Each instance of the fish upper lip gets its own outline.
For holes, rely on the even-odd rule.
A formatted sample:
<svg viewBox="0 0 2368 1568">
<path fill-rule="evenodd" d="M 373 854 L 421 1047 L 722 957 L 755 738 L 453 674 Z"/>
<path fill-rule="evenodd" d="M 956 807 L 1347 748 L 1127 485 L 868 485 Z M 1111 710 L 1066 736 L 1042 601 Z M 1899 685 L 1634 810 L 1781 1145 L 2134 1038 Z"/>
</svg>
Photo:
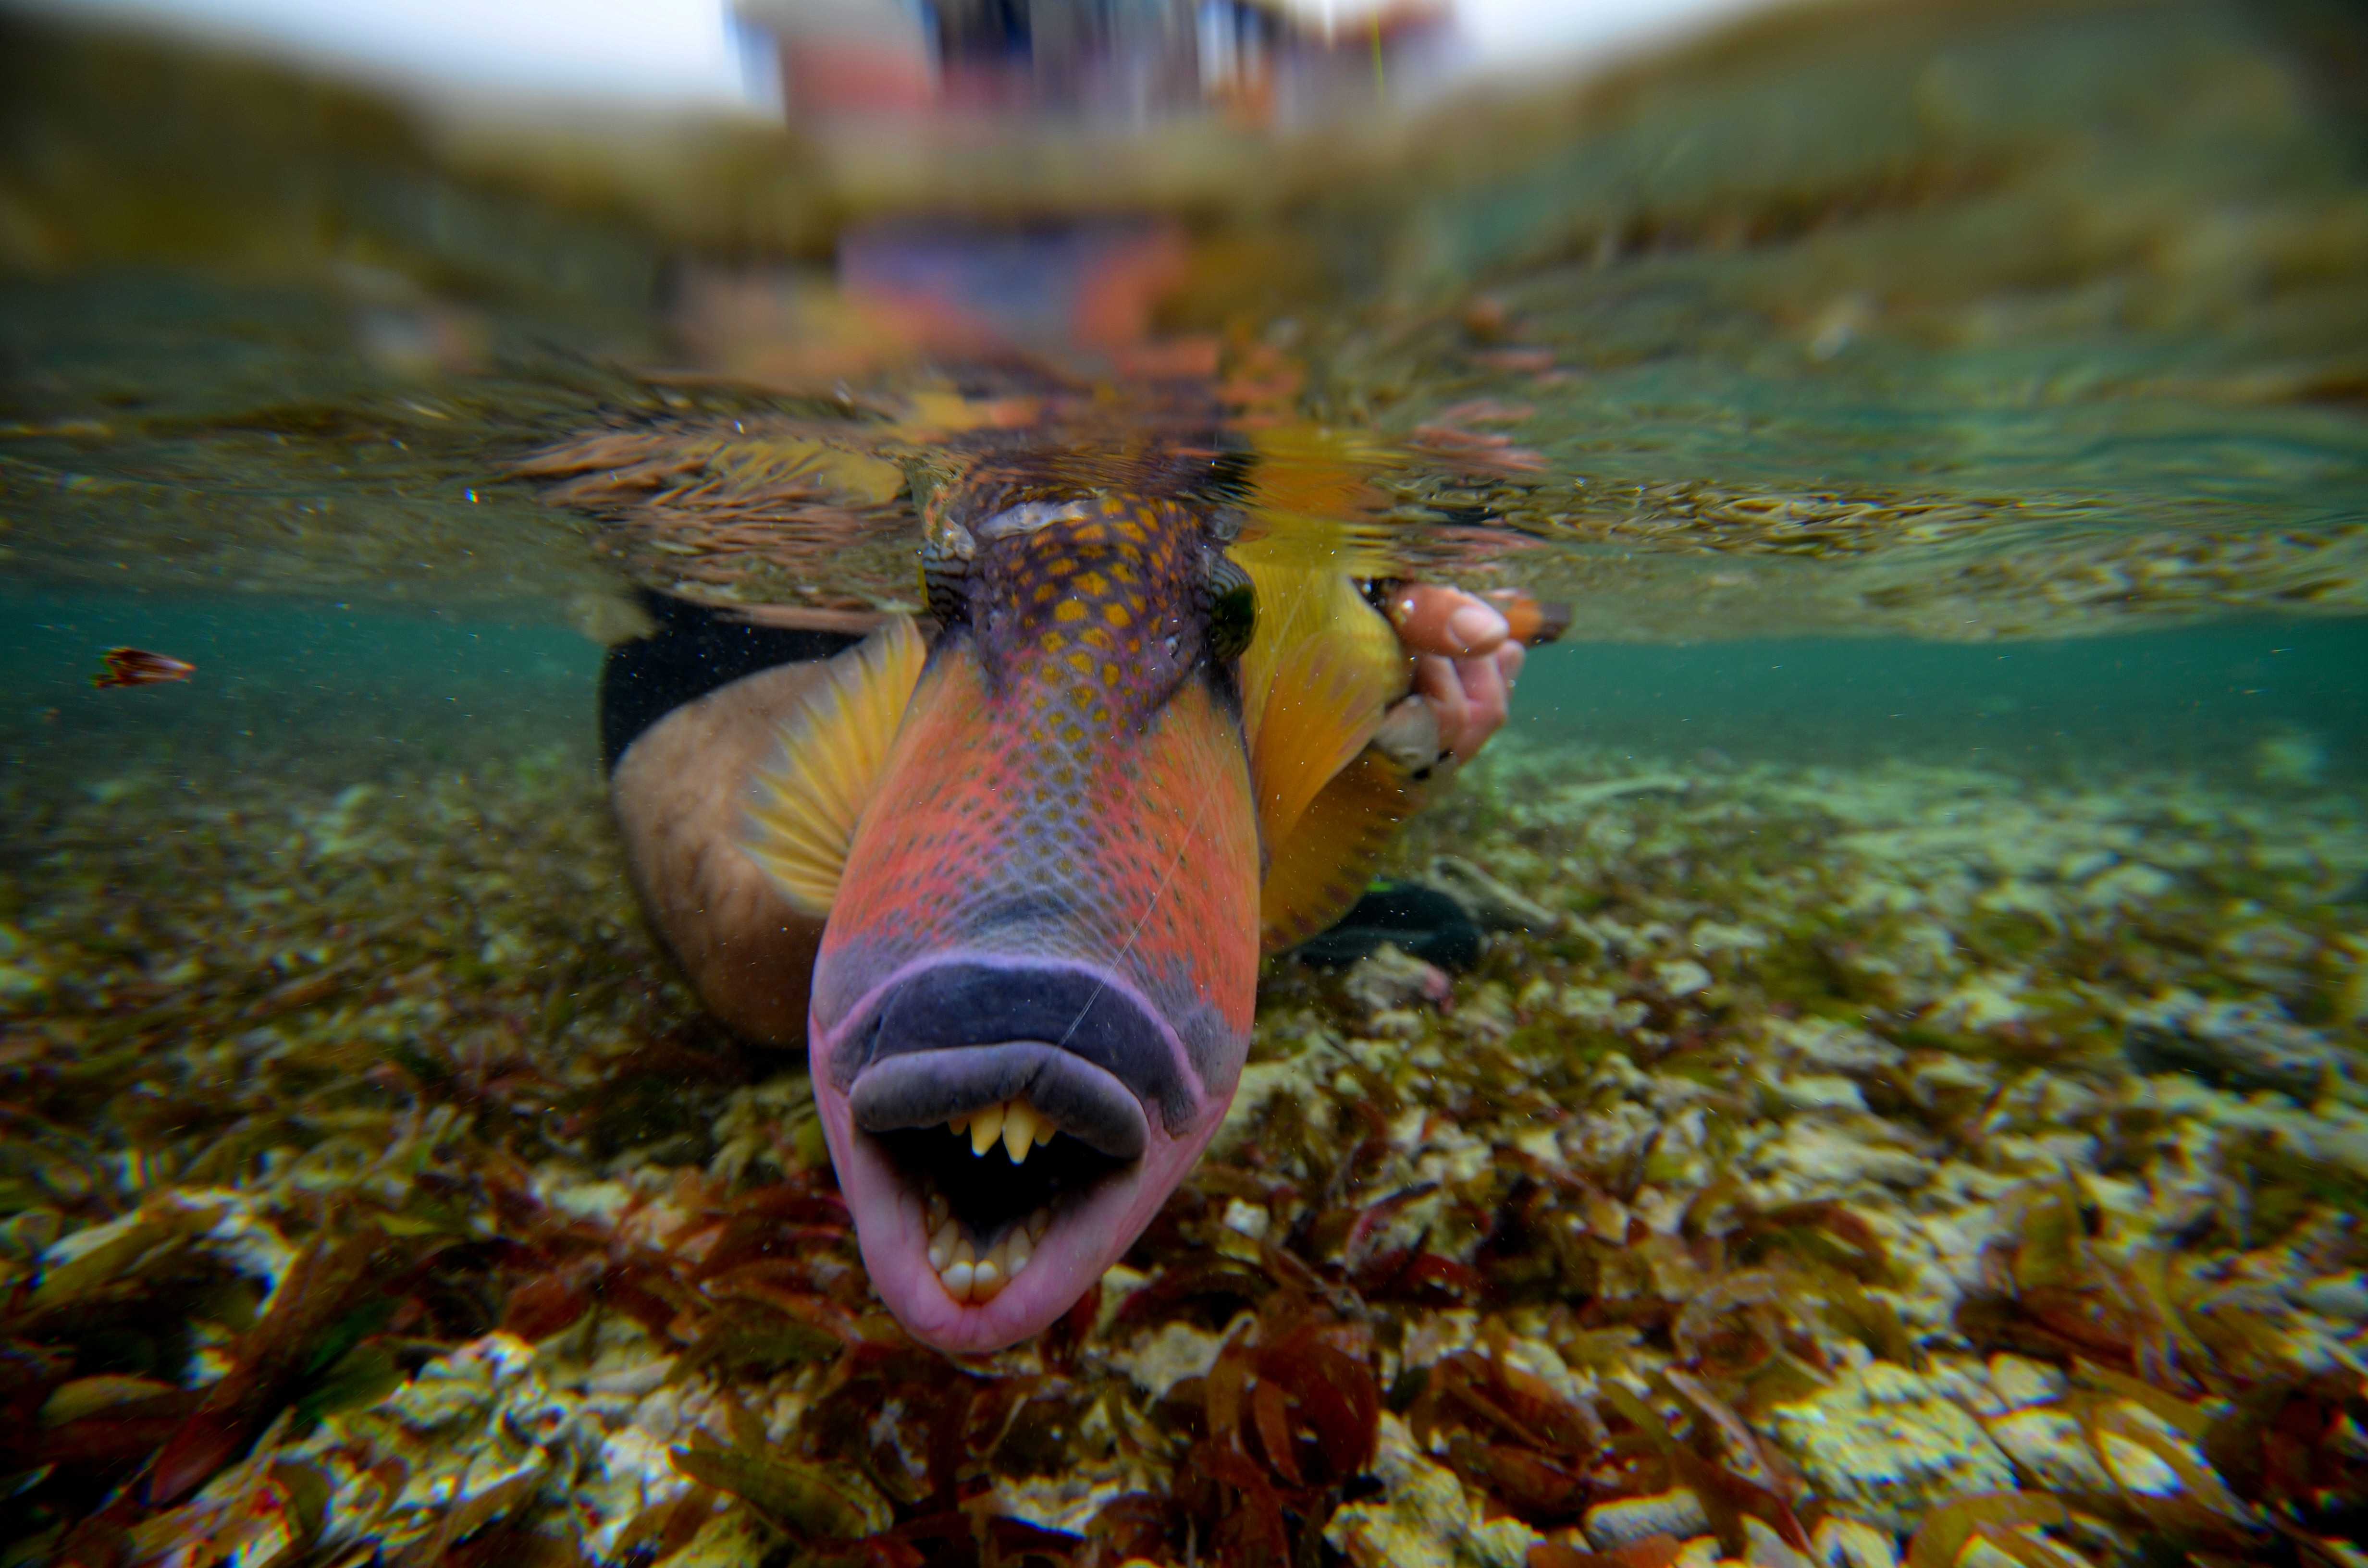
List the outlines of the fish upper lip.
<svg viewBox="0 0 2368 1568">
<path fill-rule="evenodd" d="M 860 1082 L 901 1056 L 920 1056 L 967 1075 L 961 1099 L 948 1096 L 937 1121 L 1009 1096 L 988 1095 L 985 1085 L 1020 1072 L 1024 1061 L 1060 1105 L 1039 1104 L 1058 1123 L 1074 1115 L 1079 1135 L 1100 1148 L 1096 1133 L 1142 1147 L 1140 1135 L 1123 1132 L 1104 1091 L 1113 1085 L 1136 1103 L 1146 1120 L 1172 1134 L 1195 1121 L 1202 1093 L 1181 1040 L 1156 1008 L 1122 977 L 1083 962 L 1015 958 L 992 952 L 935 955 L 900 966 L 868 990 L 833 1028 L 816 1030 L 817 1069 L 839 1093 L 853 1096 Z M 883 1128 L 928 1124 L 901 1107 L 889 1106 L 883 1090 L 871 1108 Z M 989 1072 L 983 1058 L 949 1053 L 991 1047 L 997 1067 Z M 881 1081 L 911 1085 L 905 1068 Z M 1045 1053 L 1074 1060 L 1053 1063 Z"/>
<path fill-rule="evenodd" d="M 1148 1141 L 1149 1122 L 1138 1099 L 1115 1074 L 1080 1055 L 1044 1041 L 1014 1040 L 894 1053 L 872 1061 L 858 1073 L 848 1093 L 856 1128 L 867 1134 L 932 1126 L 1023 1095 L 1042 1119 L 1111 1158 L 1129 1161 L 1140 1158 Z"/>
</svg>

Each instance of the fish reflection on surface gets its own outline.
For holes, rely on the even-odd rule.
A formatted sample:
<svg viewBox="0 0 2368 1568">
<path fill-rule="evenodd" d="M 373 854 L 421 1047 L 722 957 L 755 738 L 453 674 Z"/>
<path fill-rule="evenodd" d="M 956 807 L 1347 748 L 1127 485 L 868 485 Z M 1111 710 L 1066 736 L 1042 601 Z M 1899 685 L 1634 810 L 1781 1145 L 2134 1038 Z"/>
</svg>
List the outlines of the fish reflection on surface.
<svg viewBox="0 0 2368 1568">
<path fill-rule="evenodd" d="M 980 121 L 1031 117 L 1110 130 L 1216 115 L 1237 126 L 1294 124 L 1370 108 L 1376 97 L 1440 76 L 1458 52 L 1452 5 L 1425 0 L 1372 8 L 1354 18 L 1312 17 L 1258 0 L 1135 0 L 1122 6 L 950 0 L 926 7 L 792 0 L 759 0 L 738 7 L 746 25 L 772 40 L 785 107 L 808 126 L 875 129 L 882 119 L 939 119 L 974 132 Z"/>
</svg>

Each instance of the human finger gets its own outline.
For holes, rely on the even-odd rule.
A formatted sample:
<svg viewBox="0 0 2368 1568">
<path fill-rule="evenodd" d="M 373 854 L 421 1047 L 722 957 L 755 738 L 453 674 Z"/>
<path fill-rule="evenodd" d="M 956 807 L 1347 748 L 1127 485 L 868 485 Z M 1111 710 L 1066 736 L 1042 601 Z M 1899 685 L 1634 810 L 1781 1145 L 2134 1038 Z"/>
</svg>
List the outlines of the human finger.
<svg viewBox="0 0 2368 1568">
<path fill-rule="evenodd" d="M 1386 600 L 1390 618 L 1403 643 L 1413 653 L 1457 658 L 1491 654 L 1504 645 L 1510 633 L 1506 616 L 1478 597 L 1450 586 L 1431 584 L 1406 584 L 1394 588 Z"/>
<path fill-rule="evenodd" d="M 1460 759 L 1469 761 L 1508 720 L 1513 687 L 1525 660 L 1526 652 L 1519 643 L 1508 643 L 1488 657 L 1454 661 L 1454 672 L 1464 699 L 1461 710 L 1451 723 L 1442 722 L 1440 745 Z"/>
<path fill-rule="evenodd" d="M 1412 690 L 1429 706 L 1436 721 L 1440 751 L 1462 756 L 1459 744 L 1464 739 L 1472 719 L 1471 704 L 1455 661 L 1431 653 L 1417 657 Z"/>
<path fill-rule="evenodd" d="M 1508 719 L 1512 687 L 1525 653 L 1518 643 L 1508 643 L 1492 656 L 1454 661 L 1455 676 L 1465 698 L 1459 722 L 1452 726 L 1442 724 L 1441 745 L 1462 759 L 1469 760 Z"/>
</svg>

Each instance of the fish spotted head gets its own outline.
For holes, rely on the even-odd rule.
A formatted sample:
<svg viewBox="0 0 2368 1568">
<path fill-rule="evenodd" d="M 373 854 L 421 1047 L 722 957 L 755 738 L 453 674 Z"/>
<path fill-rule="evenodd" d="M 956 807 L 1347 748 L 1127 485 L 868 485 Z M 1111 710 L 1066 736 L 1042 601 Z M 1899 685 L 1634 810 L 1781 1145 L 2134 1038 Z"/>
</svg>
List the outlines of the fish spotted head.
<svg viewBox="0 0 2368 1568">
<path fill-rule="evenodd" d="M 813 979 L 810 1040 L 817 1107 L 874 1288 L 911 1333 L 947 1351 L 989 1351 L 1030 1336 L 1062 1317 L 1131 1246 L 1209 1142 L 1235 1090 L 1252 1022 L 1258 958 L 1260 846 L 1247 758 L 1228 659 L 1247 589 L 1194 509 L 1170 501 L 1037 493 L 951 507 L 932 531 L 931 606 L 942 624 L 850 841 Z"/>
</svg>

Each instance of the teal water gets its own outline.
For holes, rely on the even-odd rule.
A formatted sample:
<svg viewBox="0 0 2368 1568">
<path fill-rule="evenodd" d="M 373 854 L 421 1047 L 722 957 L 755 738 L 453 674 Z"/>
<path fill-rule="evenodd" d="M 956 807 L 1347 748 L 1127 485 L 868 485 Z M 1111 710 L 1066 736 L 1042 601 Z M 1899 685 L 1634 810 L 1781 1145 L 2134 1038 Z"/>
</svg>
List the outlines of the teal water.
<svg viewBox="0 0 2368 1568">
<path fill-rule="evenodd" d="M 2066 641 L 1948 645 L 1884 638 L 1745 640 L 1675 647 L 1568 641 L 1533 653 L 1519 687 L 1513 733 L 1543 742 L 1573 741 L 1708 769 L 1759 761 L 1855 765 L 1890 758 L 2105 781 L 2114 769 L 2171 769 L 2240 783 L 2252 777 L 2260 742 L 2299 733 L 2322 751 L 2328 782 L 2356 788 L 2368 767 L 2368 621 L 2260 623 Z M 0 597 L 1 754 L 14 780 L 71 790 L 77 774 L 144 769 L 205 773 L 296 767 L 322 781 L 387 767 L 431 767 L 559 746 L 589 758 L 601 649 L 567 627 L 355 611 L 346 607 L 21 594 Z M 199 666 L 190 683 L 127 690 L 91 689 L 100 651 L 123 643 L 171 653 Z"/>
<path fill-rule="evenodd" d="M 0 687 L 9 695 L 0 741 L 11 793 L 72 794 L 107 780 L 142 775 L 195 790 L 259 774 L 317 785 L 357 783 L 395 769 L 411 772 L 523 756 L 561 746 L 592 767 L 595 688 L 601 650 L 564 627 L 446 620 L 397 613 L 357 613 L 332 604 L 245 604 L 18 593 L 0 597 Z M 171 653 L 199 666 L 188 683 L 99 691 L 89 685 L 104 649 L 127 644 Z"/>
<path fill-rule="evenodd" d="M 2252 748 L 2270 735 L 2305 733 L 2325 750 L 2329 776 L 2358 785 L 2368 752 L 2368 622 L 2243 624 L 2185 631 L 1995 645 L 1938 644 L 1888 639 L 1748 641 L 1673 648 L 1578 643 L 1536 654 L 1520 685 L 1517 723 L 1527 733 L 1683 759 L 1708 751 L 1744 759 L 1859 764 L 1885 757 L 2108 779 L 2115 768 L 2171 768 L 2219 778 L 2241 778 L 2253 767 Z"/>
</svg>

